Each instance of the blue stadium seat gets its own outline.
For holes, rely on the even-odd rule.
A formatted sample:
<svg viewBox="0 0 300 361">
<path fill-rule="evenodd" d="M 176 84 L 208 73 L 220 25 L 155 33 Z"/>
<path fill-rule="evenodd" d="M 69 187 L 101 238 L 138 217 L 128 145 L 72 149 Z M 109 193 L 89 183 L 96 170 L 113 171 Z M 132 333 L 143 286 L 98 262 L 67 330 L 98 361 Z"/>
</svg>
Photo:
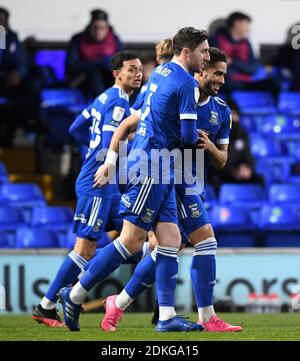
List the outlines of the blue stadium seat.
<svg viewBox="0 0 300 361">
<path fill-rule="evenodd" d="M 275 103 L 271 93 L 267 92 L 259 91 L 234 91 L 232 94 L 232 98 L 235 100 L 239 107 L 240 111 L 243 115 L 260 114 L 275 114 L 276 110 Z"/>
<path fill-rule="evenodd" d="M 256 158 L 260 158 L 286 155 L 287 152 L 285 148 L 278 142 L 267 139 L 261 135 L 256 133 L 252 133 L 250 137 L 250 143 L 251 151 L 252 155 Z"/>
<path fill-rule="evenodd" d="M 265 136 L 272 137 L 275 139 L 282 141 L 287 141 L 287 140 L 291 141 L 300 140 L 300 120 L 294 117 L 282 115 L 275 115 L 273 116 L 266 116 L 262 128 L 262 134 Z"/>
<path fill-rule="evenodd" d="M 284 156 L 279 157 L 270 157 L 260 158 L 256 159 L 256 172 L 264 177 L 265 183 L 268 186 L 273 183 L 281 183 L 289 181 L 290 172 L 290 168 L 294 161 L 294 157 Z"/>
<path fill-rule="evenodd" d="M 44 196 L 40 188 L 36 184 L 28 183 L 4 183 L 0 190 L 0 196 L 1 200 L 7 204 L 19 209 L 24 217 L 25 222 L 30 223 L 32 218 L 32 212 L 33 208 L 40 206 L 44 206 L 46 204 Z"/>
<path fill-rule="evenodd" d="M 44 89 L 41 93 L 41 114 L 43 121 L 46 126 L 48 131 L 45 140 L 46 145 L 61 146 L 69 142 L 71 138 L 69 134 L 69 128 L 75 118 L 86 106 L 82 93 L 77 89 Z"/>
<path fill-rule="evenodd" d="M 256 223 L 258 214 L 259 211 L 265 202 L 266 201 L 266 197 L 264 189 L 261 185 L 255 184 L 249 184 L 246 183 L 242 184 L 222 184 L 220 188 L 220 193 L 219 200 L 221 205 L 230 205 L 237 206 L 243 208 L 247 211 L 251 218 L 252 222 Z"/>
<path fill-rule="evenodd" d="M 80 90 L 76 89 L 71 89 L 68 88 L 64 89 L 43 89 L 41 93 L 41 105 L 43 109 L 54 108 L 58 108 L 68 110 L 74 113 L 84 109 L 85 105 L 85 101 L 83 95 Z"/>
<path fill-rule="evenodd" d="M 255 247 L 256 243 L 256 230 L 255 226 L 252 222 L 251 218 L 246 209 L 240 207 L 232 206 L 217 206 L 212 209 L 211 215 L 211 220 L 218 242 L 219 247 Z"/>
<path fill-rule="evenodd" d="M 24 220 L 19 210 L 7 205 L 1 205 L 0 208 L 0 248 L 14 248 L 16 243 L 16 236 L 17 228 L 24 225 Z"/>
<path fill-rule="evenodd" d="M 8 172 L 6 167 L 4 163 L 0 161 L 0 184 L 5 183 L 3 182 L 8 182 Z"/>
<path fill-rule="evenodd" d="M 31 223 L 33 227 L 53 230 L 57 236 L 61 247 L 65 247 L 65 243 L 67 242 L 69 228 L 72 223 L 73 219 L 73 210 L 67 207 L 53 206 L 47 206 L 43 207 L 38 207 L 33 209 L 32 223 Z"/>
<path fill-rule="evenodd" d="M 50 66 L 54 69 L 57 79 L 61 81 L 64 79 L 65 75 L 65 67 L 66 55 L 66 51 L 62 49 L 63 50 L 54 49 L 56 50 L 50 49 L 52 50 L 46 49 L 48 50 L 40 50 L 36 52 L 35 57 L 35 64 L 41 66 Z"/>
<path fill-rule="evenodd" d="M 300 92 L 281 92 L 279 96 L 278 107 L 278 111 L 283 114 L 298 116 L 300 115 Z"/>
<path fill-rule="evenodd" d="M 54 231 L 48 229 L 34 228 L 30 228 L 25 226 L 17 228 L 17 233 L 16 248 L 54 248 L 59 247 L 59 241 Z"/>
<path fill-rule="evenodd" d="M 264 242 L 264 247 L 300 247 L 300 219 L 295 209 L 292 207 L 285 204 L 279 205 L 266 205 L 262 210 L 260 214 L 259 220 L 259 226 Z"/>
<path fill-rule="evenodd" d="M 289 183 L 285 184 L 274 184 L 270 187 L 269 192 L 269 202 L 272 204 L 289 204 L 293 206 L 295 209 L 295 207 L 299 207 L 300 201 L 300 184 L 292 184 Z"/>
</svg>

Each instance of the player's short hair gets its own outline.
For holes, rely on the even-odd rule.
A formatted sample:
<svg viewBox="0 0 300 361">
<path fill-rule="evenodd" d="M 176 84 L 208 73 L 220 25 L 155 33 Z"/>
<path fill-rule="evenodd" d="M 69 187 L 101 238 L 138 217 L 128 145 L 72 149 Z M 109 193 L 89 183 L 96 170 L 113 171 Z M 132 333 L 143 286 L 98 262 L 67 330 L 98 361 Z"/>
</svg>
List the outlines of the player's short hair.
<svg viewBox="0 0 300 361">
<path fill-rule="evenodd" d="M 163 62 L 167 62 L 171 60 L 172 59 L 174 54 L 173 51 L 173 43 L 172 39 L 168 38 L 169 39 L 164 39 L 157 43 L 155 47 L 157 57 Z"/>
<path fill-rule="evenodd" d="M 108 22 L 108 16 L 107 12 L 103 11 L 105 10 L 99 9 L 95 9 L 90 12 L 91 18 L 91 22 L 95 21 L 96 20 L 103 20 L 107 22 Z"/>
<path fill-rule="evenodd" d="M 7 21 L 9 17 L 9 15 L 10 15 L 8 10 L 2 7 L 0 7 L 0 16 L 3 16 Z"/>
<path fill-rule="evenodd" d="M 192 27 L 187 27 L 180 29 L 175 35 L 173 39 L 173 50 L 175 55 L 180 55 L 180 54 L 183 49 L 184 48 L 188 48 L 192 51 L 196 48 L 204 41 L 208 39 L 208 35 L 207 31 L 203 30 L 196 29 Z"/>
<path fill-rule="evenodd" d="M 112 71 L 120 69 L 124 65 L 123 62 L 125 61 L 137 59 L 138 57 L 135 53 L 127 51 L 122 51 L 113 55 L 110 61 L 110 70 Z"/>
<path fill-rule="evenodd" d="M 230 30 L 233 27 L 235 22 L 237 21 L 241 21 L 246 20 L 250 22 L 252 21 L 251 17 L 246 14 L 239 12 L 232 12 L 228 17 L 226 23 L 227 21 L 227 26 Z"/>
<path fill-rule="evenodd" d="M 209 49 L 210 61 L 206 63 L 205 68 L 207 69 L 214 66 L 214 64 L 218 62 L 222 62 L 227 63 L 227 59 L 226 55 L 223 51 L 219 49 L 214 47 L 210 47 Z"/>
</svg>

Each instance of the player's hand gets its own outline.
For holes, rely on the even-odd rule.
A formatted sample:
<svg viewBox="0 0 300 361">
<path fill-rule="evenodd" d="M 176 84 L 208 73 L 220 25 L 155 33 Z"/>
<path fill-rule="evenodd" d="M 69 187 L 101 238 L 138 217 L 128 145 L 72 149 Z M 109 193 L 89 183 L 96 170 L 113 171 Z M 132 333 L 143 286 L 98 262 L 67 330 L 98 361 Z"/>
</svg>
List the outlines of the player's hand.
<svg viewBox="0 0 300 361">
<path fill-rule="evenodd" d="M 115 173 L 115 166 L 111 164 L 105 163 L 98 168 L 98 169 L 94 175 L 94 182 L 93 187 L 101 187 L 108 183 L 111 180 Z"/>
<path fill-rule="evenodd" d="M 198 149 L 209 150 L 211 147 L 212 143 L 209 138 L 208 135 L 208 133 L 202 130 L 197 130 L 198 132 L 199 140 L 197 146 Z"/>
</svg>

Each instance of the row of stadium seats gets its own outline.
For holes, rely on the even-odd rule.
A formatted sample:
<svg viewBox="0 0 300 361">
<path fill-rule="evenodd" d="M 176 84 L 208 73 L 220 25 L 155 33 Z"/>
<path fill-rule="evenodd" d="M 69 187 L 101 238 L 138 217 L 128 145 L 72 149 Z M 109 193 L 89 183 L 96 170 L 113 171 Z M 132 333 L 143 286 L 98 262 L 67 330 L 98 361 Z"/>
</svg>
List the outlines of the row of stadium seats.
<svg viewBox="0 0 300 361">
<path fill-rule="evenodd" d="M 254 210 L 247 206 L 245 207 L 234 205 L 217 205 L 211 208 L 209 212 L 212 224 L 214 228 L 218 241 L 219 247 L 253 247 L 257 246 L 272 247 L 300 247 L 300 216 L 292 206 L 283 204 L 281 205 L 265 205 L 259 210 Z M 49 248 L 58 247 L 69 248 L 74 245 L 75 236 L 72 232 L 72 218 L 69 210 L 64 207 L 60 207 L 46 206 L 34 209 L 34 217 L 31 225 L 26 224 L 20 211 L 10 206 L 5 205 L 0 207 L 0 248 Z M 257 215 L 253 217 L 255 211 Z"/>
</svg>

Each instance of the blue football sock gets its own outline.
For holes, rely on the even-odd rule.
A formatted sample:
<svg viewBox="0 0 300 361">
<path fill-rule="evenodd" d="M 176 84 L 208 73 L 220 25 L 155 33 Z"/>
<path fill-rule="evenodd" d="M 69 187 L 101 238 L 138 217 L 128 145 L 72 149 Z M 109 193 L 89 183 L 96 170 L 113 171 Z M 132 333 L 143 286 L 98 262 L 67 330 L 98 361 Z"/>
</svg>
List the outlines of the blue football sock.
<svg viewBox="0 0 300 361">
<path fill-rule="evenodd" d="M 71 251 L 66 258 L 60 268 L 54 280 L 51 284 L 45 296 L 49 300 L 54 303 L 58 302 L 57 301 L 57 294 L 62 287 L 73 285 L 77 280 L 78 276 L 86 264 L 88 262 L 84 258 L 77 254 L 75 251 Z"/>
<path fill-rule="evenodd" d="M 192 283 L 197 304 L 197 307 L 205 307 L 213 305 L 213 295 L 214 287 L 216 280 L 216 259 L 215 257 L 217 245 L 216 239 L 212 237 L 208 239 L 195 245 L 195 252 L 192 259 L 191 267 L 190 271 Z"/>
<path fill-rule="evenodd" d="M 131 278 L 125 287 L 125 290 L 130 297 L 134 299 L 146 289 L 152 286 L 155 281 L 155 259 L 153 259 L 151 254 L 149 254 L 139 262 L 135 269 L 133 274 Z"/>
<path fill-rule="evenodd" d="M 82 285 L 84 289 L 89 290 L 98 282 L 106 277 L 120 266 L 127 259 L 132 256 L 130 252 L 126 249 L 126 247 L 120 242 L 119 237 L 105 247 L 100 250 L 92 263 L 80 280 L 80 284 Z"/>
<path fill-rule="evenodd" d="M 178 266 L 177 257 L 178 249 L 171 247 L 163 247 L 157 246 L 157 255 L 155 265 L 157 296 L 159 306 L 174 306 L 174 293 L 176 286 L 177 279 L 178 273 Z"/>
</svg>

